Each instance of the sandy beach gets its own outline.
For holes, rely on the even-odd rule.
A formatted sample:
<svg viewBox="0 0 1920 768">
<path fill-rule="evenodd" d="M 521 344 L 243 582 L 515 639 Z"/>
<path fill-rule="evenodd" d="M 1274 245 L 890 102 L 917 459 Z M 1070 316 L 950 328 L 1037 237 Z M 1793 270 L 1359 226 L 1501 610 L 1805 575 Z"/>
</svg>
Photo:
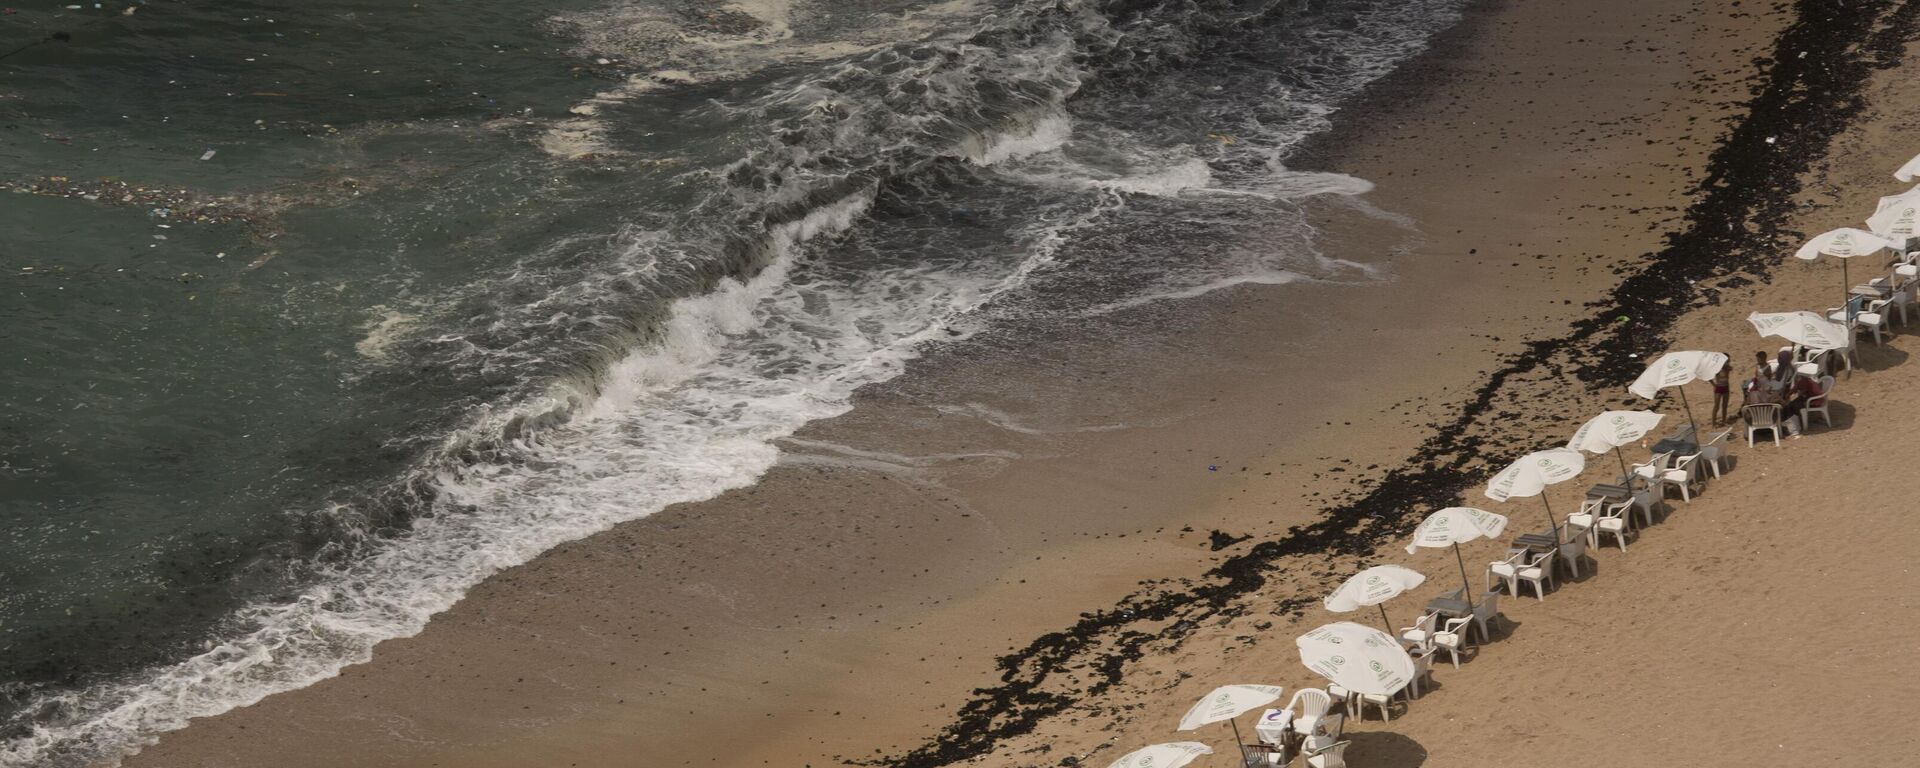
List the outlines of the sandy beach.
<svg viewBox="0 0 1920 768">
<path fill-rule="evenodd" d="M 1906 46 L 1920 8 L 1891 4 L 1630 1 L 1595 6 L 1485 2 L 1355 104 L 1290 164 L 1373 183 L 1363 201 L 1331 196 L 1306 203 L 1325 250 L 1378 276 L 1232 288 L 1179 303 L 1128 309 L 1037 344 L 1017 326 L 926 354 L 901 378 L 864 391 L 853 413 L 807 427 L 759 484 L 576 541 L 489 580 L 416 636 L 388 642 L 337 678 L 191 724 L 124 762 L 136 767 L 367 766 L 1099 766 L 1145 744 L 1182 739 L 1172 726 L 1197 696 L 1222 683 L 1321 684 L 1299 664 L 1291 639 L 1333 616 L 1316 606 L 1326 589 L 1365 564 L 1404 563 L 1447 585 L 1455 567 L 1436 552 L 1407 557 L 1397 546 L 1424 511 L 1454 499 L 1512 516 L 1519 527 L 1544 524 L 1532 499 L 1500 505 L 1478 497 L 1478 479 L 1516 454 L 1557 443 L 1590 413 L 1647 405 L 1624 391 L 1641 361 L 1669 347 L 1727 351 L 1741 377 L 1759 341 L 1745 314 L 1832 306 L 1840 288 L 1832 263 L 1790 260 L 1803 235 L 1859 223 L 1877 197 L 1901 189 L 1887 174 L 1917 148 L 1900 128 L 1918 116 Z M 1785 446 L 1734 447 L 1730 472 L 1628 546 L 1593 552 L 1594 572 L 1540 600 L 1506 600 L 1507 630 L 1392 719 L 1350 725 L 1353 766 L 1772 764 L 1792 760 L 1898 765 L 1920 739 L 1901 723 L 1891 682 L 1912 669 L 1915 577 L 1904 564 L 1920 537 L 1900 522 L 1901 445 L 1916 426 L 1909 333 L 1861 350 L 1862 368 L 1839 382 L 1833 423 Z M 1553 491 L 1555 510 L 1577 504 L 1571 484 Z M 1469 552 L 1475 578 L 1498 544 Z M 1226 750 L 1221 732 L 1196 736 Z"/>
</svg>

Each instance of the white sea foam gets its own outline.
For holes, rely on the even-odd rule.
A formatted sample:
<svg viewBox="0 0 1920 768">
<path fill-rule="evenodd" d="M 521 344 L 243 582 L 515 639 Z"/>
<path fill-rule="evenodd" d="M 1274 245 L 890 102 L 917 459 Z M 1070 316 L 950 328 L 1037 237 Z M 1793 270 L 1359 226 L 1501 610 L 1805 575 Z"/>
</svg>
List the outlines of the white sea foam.
<svg viewBox="0 0 1920 768">
<path fill-rule="evenodd" d="M 67 717 L 0 745 L 0 765 L 31 767 L 73 758 L 74 745 L 85 745 L 84 760 L 108 760 L 149 743 L 161 732 L 333 676 L 344 666 L 366 662 L 379 641 L 418 634 L 431 616 L 452 606 L 478 581 L 556 546 L 678 503 L 701 500 L 755 482 L 781 455 L 775 443 L 813 420 L 844 413 L 856 388 L 895 376 L 926 340 L 949 337 L 952 322 L 1019 284 L 1029 265 L 1002 272 L 928 274 L 917 270 L 880 271 L 850 283 L 794 278 L 800 244 L 844 231 L 872 200 L 870 189 L 775 228 L 768 238 L 776 258 L 756 276 L 674 304 L 659 343 L 621 358 L 592 393 L 558 385 L 546 398 L 509 411 L 485 414 L 447 441 L 450 449 L 476 436 L 495 434 L 520 414 L 569 411 L 566 422 L 515 442 L 507 460 L 474 464 L 438 462 L 430 481 L 441 495 L 440 513 L 419 519 L 409 534 L 380 544 L 289 602 L 251 606 L 239 623 L 256 628 L 186 660 L 122 682 L 57 698 Z M 1046 260 L 1051 250 L 1040 247 L 1027 260 Z M 883 464 L 887 458 L 842 456 Z"/>
<path fill-rule="evenodd" d="M 318 681 L 369 658 L 378 641 L 415 634 L 480 580 L 560 544 L 663 509 L 750 484 L 780 459 L 779 443 L 808 422 L 844 413 L 856 388 L 896 376 L 927 341 L 966 337 L 986 303 L 1015 291 L 1052 262 L 1072 233 L 1127 205 L 1127 196 L 1229 196 L 1257 202 L 1363 193 L 1366 182 L 1330 174 L 1295 174 L 1277 165 L 1268 180 L 1225 179 L 1192 147 L 1111 141 L 1115 163 L 1086 165 L 1065 152 L 1077 141 L 1110 143 L 1070 122 L 1059 100 L 1038 105 L 1027 127 L 959 149 L 960 155 L 1010 180 L 1098 191 L 1094 205 L 1069 220 L 1039 226 L 1023 259 L 872 272 L 853 278 L 827 278 L 809 269 L 800 246 L 840 234 L 870 205 L 872 190 L 856 194 L 768 232 L 771 260 L 757 275 L 675 303 L 654 342 L 615 361 L 598 381 L 557 384 L 543 397 L 481 414 L 447 442 L 448 449 L 500 435 L 504 426 L 530 414 L 567 414 L 559 424 L 525 433 L 503 448 L 505 460 L 429 462 L 425 481 L 438 491 L 438 513 L 416 519 L 409 534 L 370 545 L 368 555 L 345 563 L 293 600 L 245 608 L 234 623 L 253 628 L 182 662 L 47 702 L 63 714 L 0 746 L 0 765 L 39 766 L 58 759 L 109 760 L 195 718 L 209 716 Z M 976 9 L 961 0 L 900 17 L 898 28 L 854 41 L 806 41 L 794 32 L 795 11 L 785 0 L 735 6 L 762 23 L 741 38 L 725 40 L 656 25 L 659 11 L 626 7 L 576 17 L 569 23 L 595 51 L 664 52 L 650 74 L 596 95 L 554 126 L 549 151 L 565 157 L 605 150 L 605 114 L 662 82 L 738 74 L 766 64 L 839 57 L 907 37 Z M 1198 295 L 1232 285 L 1300 280 L 1304 274 L 1266 258 L 1276 254 L 1313 254 L 1308 231 L 1299 238 L 1173 278 L 1098 311 Z M 654 269 L 663 234 L 636 229 L 610 280 Z M 954 458 L 881 455 L 813 446 L 813 460 L 903 468 Z M 1010 67 L 1059 67 L 1073 59 L 1072 46 L 1052 40 L 1044 54 L 1009 63 L 993 52 L 977 53 L 979 62 Z M 585 279 L 557 287 L 525 309 L 529 318 L 602 285 Z M 407 323 L 382 321 L 369 328 L 369 349 L 378 354 Z M 1297 131 L 1311 133 L 1328 110 L 1308 102 Z M 1018 429 L 1038 429 L 983 410 L 982 417 Z M 809 100 L 823 97 L 801 86 L 781 98 Z M 441 343 L 476 348 L 471 341 L 450 333 Z M 687 61 L 696 72 L 670 72 L 669 62 Z M 1394 48 L 1378 61 L 1397 61 L 1407 51 Z M 1350 268 L 1321 259 L 1320 269 Z"/>
<path fill-rule="evenodd" d="M 1061 148 L 1071 136 L 1072 127 L 1069 118 L 1057 112 L 1050 112 L 1021 131 L 1006 131 L 963 143 L 959 150 L 969 159 L 981 165 L 992 165 Z"/>
</svg>

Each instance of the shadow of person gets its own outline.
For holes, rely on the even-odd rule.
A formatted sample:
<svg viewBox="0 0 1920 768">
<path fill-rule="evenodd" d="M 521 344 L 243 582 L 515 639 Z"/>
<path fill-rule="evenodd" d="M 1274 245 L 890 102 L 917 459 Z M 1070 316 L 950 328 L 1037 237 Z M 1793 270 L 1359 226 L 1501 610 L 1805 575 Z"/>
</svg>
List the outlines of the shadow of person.
<svg viewBox="0 0 1920 768">
<path fill-rule="evenodd" d="M 1429 754 L 1424 747 L 1409 737 L 1396 733 L 1384 731 L 1347 732 L 1344 737 L 1351 742 L 1343 754 L 1348 765 L 1365 766 L 1372 768 L 1414 768 L 1423 764 Z"/>
</svg>

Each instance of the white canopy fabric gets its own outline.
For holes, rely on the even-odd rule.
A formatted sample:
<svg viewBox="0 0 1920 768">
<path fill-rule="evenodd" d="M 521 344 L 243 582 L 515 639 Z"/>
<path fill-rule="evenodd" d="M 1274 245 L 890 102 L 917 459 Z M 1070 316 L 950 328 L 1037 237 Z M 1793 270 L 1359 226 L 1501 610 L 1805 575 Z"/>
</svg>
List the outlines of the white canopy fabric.
<svg viewBox="0 0 1920 768">
<path fill-rule="evenodd" d="M 1230 719 L 1251 710 L 1273 702 L 1281 697 L 1284 689 L 1279 686 L 1242 684 L 1221 686 L 1215 689 L 1193 705 L 1182 718 L 1177 730 L 1185 731 Z"/>
<path fill-rule="evenodd" d="M 1203 743 L 1195 742 L 1176 742 L 1152 745 L 1129 753 L 1110 765 L 1109 768 L 1180 768 L 1200 756 L 1212 753 L 1212 749 Z"/>
<path fill-rule="evenodd" d="M 1893 174 L 1896 179 L 1903 182 L 1913 182 L 1915 178 L 1916 173 L 1920 173 L 1920 155 L 1916 155 L 1913 159 L 1911 159 L 1897 169 Z"/>
<path fill-rule="evenodd" d="M 1916 186 L 1898 194 L 1880 197 L 1876 204 L 1875 213 L 1883 212 L 1890 207 L 1913 200 L 1920 199 L 1920 184 Z"/>
<path fill-rule="evenodd" d="M 1652 431 L 1665 416 L 1651 411 L 1606 411 L 1584 423 L 1567 443 L 1566 448 L 1597 454 L 1625 446 L 1639 440 Z"/>
<path fill-rule="evenodd" d="M 1575 478 L 1584 470 L 1585 459 L 1582 453 L 1566 448 L 1556 448 L 1523 455 L 1493 477 L 1484 492 L 1487 497 L 1496 501 L 1504 501 L 1514 497 L 1528 497 L 1540 495 L 1547 486 Z"/>
<path fill-rule="evenodd" d="M 1336 622 L 1318 628 L 1296 639 L 1302 662 L 1312 671 L 1351 691 L 1374 695 L 1391 695 L 1405 687 L 1414 675 L 1414 663 L 1396 638 L 1380 630 L 1351 622 Z"/>
<path fill-rule="evenodd" d="M 1366 569 L 1349 578 L 1323 600 L 1328 611 L 1345 613 L 1356 610 L 1362 607 L 1378 605 L 1420 585 L 1427 579 L 1424 575 L 1406 567 L 1395 565 L 1383 565 Z"/>
<path fill-rule="evenodd" d="M 1903 194 L 1881 198 L 1874 214 L 1865 220 L 1871 232 L 1884 238 L 1895 239 L 1916 237 L 1916 228 L 1920 226 L 1920 187 Z"/>
<path fill-rule="evenodd" d="M 1762 336 L 1776 336 L 1812 349 L 1824 350 L 1844 348 L 1850 344 L 1851 335 L 1844 326 L 1812 312 L 1803 311 L 1776 313 L 1751 313 L 1747 319 Z"/>
<path fill-rule="evenodd" d="M 1644 398 L 1653 399 L 1663 388 L 1682 385 L 1697 380 L 1711 380 L 1729 360 L 1725 354 L 1717 352 L 1693 351 L 1668 352 L 1655 360 L 1629 388 L 1631 392 Z"/>
<path fill-rule="evenodd" d="M 1412 541 L 1406 547 L 1407 554 L 1414 554 L 1418 548 L 1443 548 L 1481 538 L 1495 539 L 1507 528 L 1508 520 L 1505 516 L 1479 509 L 1464 507 L 1450 507 L 1434 512 L 1421 522 L 1414 532 Z"/>
<path fill-rule="evenodd" d="M 1892 246 L 1891 242 L 1873 233 L 1854 228 L 1840 228 L 1815 236 L 1795 252 L 1795 258 L 1812 261 L 1823 255 L 1838 258 L 1848 258 L 1867 255 Z"/>
</svg>

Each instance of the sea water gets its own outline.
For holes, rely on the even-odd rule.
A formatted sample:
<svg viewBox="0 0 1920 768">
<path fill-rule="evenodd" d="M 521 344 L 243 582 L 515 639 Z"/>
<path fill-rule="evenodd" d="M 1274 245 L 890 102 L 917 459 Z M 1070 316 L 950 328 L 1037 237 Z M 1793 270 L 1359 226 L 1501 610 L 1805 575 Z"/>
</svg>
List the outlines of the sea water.
<svg viewBox="0 0 1920 768">
<path fill-rule="evenodd" d="M 320 680 L 369 657 L 378 641 L 413 634 L 481 579 L 565 541 L 752 482 L 780 458 L 776 440 L 847 409 L 857 388 L 891 378 L 932 345 L 959 343 L 1002 320 L 1073 323 L 1247 283 L 1377 279 L 1376 268 L 1322 257 L 1300 201 L 1365 193 L 1364 180 L 1287 170 L 1287 153 L 1359 89 L 1406 59 L 1453 18 L 1458 0 L 1199 1 L 1055 0 L 636 2 L 148 2 L 34 6 L 0 19 L 0 77 L 0 619 L 0 765 L 61 765 L 113 759 L 184 723 Z"/>
</svg>

